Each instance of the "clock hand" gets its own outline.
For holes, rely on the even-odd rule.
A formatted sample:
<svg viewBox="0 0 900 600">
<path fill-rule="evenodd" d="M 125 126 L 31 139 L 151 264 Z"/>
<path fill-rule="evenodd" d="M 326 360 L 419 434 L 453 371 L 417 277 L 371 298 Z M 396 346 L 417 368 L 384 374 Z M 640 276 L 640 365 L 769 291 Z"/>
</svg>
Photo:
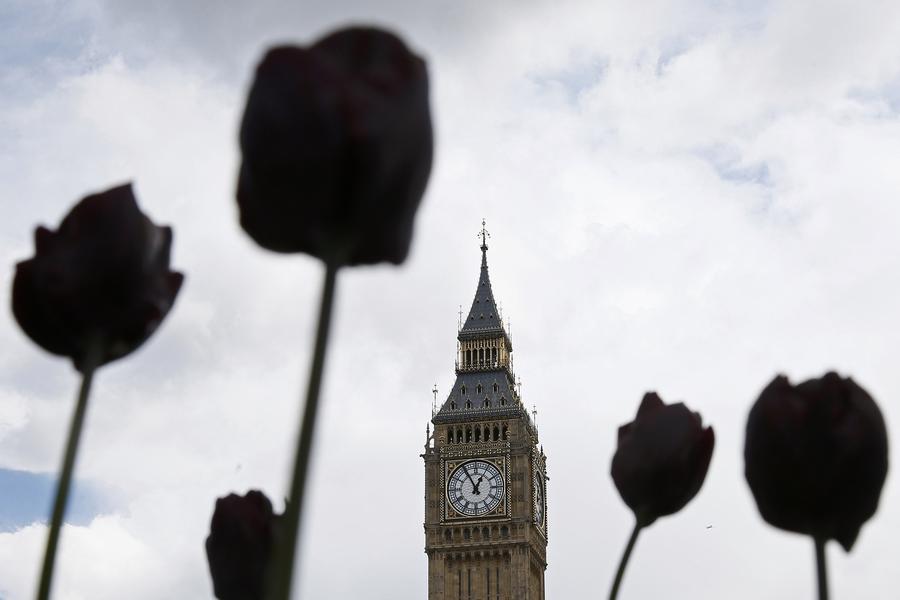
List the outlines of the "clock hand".
<svg viewBox="0 0 900 600">
<path fill-rule="evenodd" d="M 480 475 L 478 482 L 474 484 L 474 488 L 473 490 L 475 494 L 480 495 L 479 486 L 483 479 L 483 474 L 481 477 Z"/>
<path fill-rule="evenodd" d="M 468 470 L 464 465 L 463 469 L 466 474 L 469 478 L 474 487 L 474 489 L 477 489 L 477 485 L 474 480 L 472 476 Z"/>
</svg>

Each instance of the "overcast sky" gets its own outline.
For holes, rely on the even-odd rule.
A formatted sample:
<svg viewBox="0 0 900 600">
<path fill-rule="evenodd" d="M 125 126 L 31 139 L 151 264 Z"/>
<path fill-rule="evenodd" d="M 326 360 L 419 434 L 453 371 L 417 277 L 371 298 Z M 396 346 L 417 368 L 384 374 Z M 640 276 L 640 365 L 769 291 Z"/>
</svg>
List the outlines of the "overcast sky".
<svg viewBox="0 0 900 600">
<path fill-rule="evenodd" d="M 717 445 L 705 487 L 681 514 L 658 521 L 640 537 L 621 598 L 790 599 L 814 597 L 812 541 L 763 524 L 742 475 L 743 428 L 750 404 L 776 372 L 800 381 L 832 369 L 853 377 L 879 401 L 896 441 L 900 419 L 898 352 L 900 274 L 900 2 L 629 0 L 582 2 L 501 1 L 275 2 L 145 0 L 6 0 L 0 7 L 0 259 L 6 266 L 0 298 L 8 306 L 13 263 L 31 255 L 34 225 L 56 226 L 71 204 L 87 193 L 132 180 L 142 207 L 155 221 L 175 226 L 173 265 L 188 276 L 172 314 L 143 350 L 102 370 L 96 380 L 77 472 L 84 495 L 63 535 L 56 588 L 58 600 L 212 599 L 203 546 L 215 497 L 258 487 L 281 505 L 299 413 L 322 271 L 315 259 L 263 253 L 239 230 L 233 196 L 238 160 L 236 133 L 253 67 L 268 44 L 307 43 L 343 23 L 377 23 L 399 32 L 430 64 L 437 158 L 408 261 L 402 268 L 378 267 L 342 271 L 309 501 L 298 597 L 420 600 L 426 596 L 422 452 L 435 382 L 443 395 L 452 385 L 457 313 L 474 295 L 480 257 L 476 234 L 484 217 L 491 233 L 489 261 L 495 294 L 511 324 L 524 401 L 535 406 L 549 473 L 548 599 L 604 597 L 633 520 L 608 477 L 617 426 L 632 419 L 643 392 L 655 389 L 667 402 L 683 400 L 716 429 Z M 24 337 L 7 311 L 0 313 L 0 467 L 11 472 L 0 478 L 0 599 L 23 600 L 32 595 L 47 531 L 35 515 L 47 513 L 47 474 L 57 470 L 78 380 L 69 362 L 46 355 Z M 880 507 L 850 554 L 828 545 L 834 598 L 884 599 L 900 588 L 900 489 L 890 473 Z"/>
</svg>

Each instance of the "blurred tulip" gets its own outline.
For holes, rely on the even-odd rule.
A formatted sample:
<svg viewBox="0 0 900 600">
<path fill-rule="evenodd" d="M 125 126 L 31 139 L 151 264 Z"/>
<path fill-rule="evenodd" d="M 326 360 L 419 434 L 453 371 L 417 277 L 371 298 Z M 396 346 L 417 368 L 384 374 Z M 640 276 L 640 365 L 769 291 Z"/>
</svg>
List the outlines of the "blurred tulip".
<svg viewBox="0 0 900 600">
<path fill-rule="evenodd" d="M 656 393 L 649 393 L 644 396 L 634 421 L 619 428 L 617 449 L 612 461 L 611 474 L 620 495 L 634 513 L 640 528 L 652 524 L 658 517 L 672 514 L 680 510 L 697 494 L 705 478 L 714 448 L 714 433 L 711 427 L 704 428 L 699 414 L 691 411 L 681 403 L 665 405 Z"/>
<path fill-rule="evenodd" d="M 56 232 L 39 226 L 35 233 L 35 257 L 21 262 L 16 267 L 12 292 L 12 311 L 21 328 L 36 343 L 49 352 L 69 357 L 83 376 L 67 439 L 51 514 L 46 548 L 37 591 L 37 600 L 49 600 L 58 544 L 85 418 L 93 375 L 97 368 L 134 351 L 153 333 L 170 310 L 183 282 L 183 275 L 169 270 L 172 229 L 154 225 L 139 209 L 129 183 L 82 199 L 66 216 Z"/>
<path fill-rule="evenodd" d="M 785 376 L 778 376 L 763 390 L 748 416 L 744 453 L 746 478 L 763 519 L 777 528 L 810 535 L 819 540 L 835 539 L 848 551 L 852 548 L 861 527 L 876 511 L 888 468 L 888 445 L 886 427 L 881 412 L 871 396 L 851 379 L 830 372 L 820 379 L 812 379 L 793 387 Z"/>
<path fill-rule="evenodd" d="M 14 315 L 24 332 L 36 343 L 49 352 L 71 358 L 78 369 L 84 371 L 86 356 L 92 346 L 100 349 L 93 368 L 126 355 L 138 348 L 155 330 L 171 308 L 183 281 L 183 275 L 169 270 L 172 229 L 154 225 L 139 209 L 129 183 L 85 198 L 73 207 L 56 232 L 39 226 L 35 233 L 36 257 L 18 263 L 13 284 L 12 305 Z"/>
<path fill-rule="evenodd" d="M 342 264 L 402 263 L 408 254 L 414 218 L 430 173 L 433 148 L 426 65 L 393 34 L 377 29 L 357 27 L 336 31 L 307 48 L 285 46 L 270 49 L 258 67 L 241 124 L 240 141 L 243 157 L 237 193 L 242 228 L 262 247 L 279 252 L 306 252 L 328 262 Z"/>
<path fill-rule="evenodd" d="M 215 596 L 220 600 L 262 600 L 265 589 L 266 576 L 272 552 L 278 515 L 274 514 L 272 504 L 262 492 L 251 490 L 244 496 L 233 494 L 217 500 L 210 527 L 210 533 L 206 541 L 206 550 Z"/>
</svg>

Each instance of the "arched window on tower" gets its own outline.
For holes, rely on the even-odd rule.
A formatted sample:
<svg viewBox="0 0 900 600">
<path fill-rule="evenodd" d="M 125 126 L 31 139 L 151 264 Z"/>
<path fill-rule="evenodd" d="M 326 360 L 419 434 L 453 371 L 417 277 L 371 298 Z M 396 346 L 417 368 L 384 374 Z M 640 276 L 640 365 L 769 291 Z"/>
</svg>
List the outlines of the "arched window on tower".
<svg viewBox="0 0 900 600">
<path fill-rule="evenodd" d="M 482 385 L 480 384 L 478 384 L 476 388 L 476 392 L 477 394 L 481 394 L 483 390 Z"/>
<path fill-rule="evenodd" d="M 480 428 L 476 428 L 474 432 L 474 440 L 476 443 L 481 441 L 481 430 Z"/>
<path fill-rule="evenodd" d="M 500 432 L 498 427 L 494 425 L 493 432 L 493 439 L 494 441 L 498 441 L 500 436 Z"/>
<path fill-rule="evenodd" d="M 495 347 L 491 349 L 492 361 L 492 362 L 495 366 L 497 363 L 497 348 Z"/>
<path fill-rule="evenodd" d="M 471 401 L 468 401 L 467 399 L 465 406 L 466 409 L 471 409 L 472 407 Z"/>
<path fill-rule="evenodd" d="M 486 408 L 490 407 L 490 401 L 486 396 L 483 402 L 483 407 Z"/>
<path fill-rule="evenodd" d="M 493 392 L 496 393 L 499 391 L 499 387 L 497 383 L 494 383 L 493 386 Z"/>
<path fill-rule="evenodd" d="M 457 406 L 455 402 L 456 401 L 451 401 L 450 404 L 450 409 L 452 410 L 456 410 Z"/>
<path fill-rule="evenodd" d="M 472 429 L 469 427 L 467 427 L 465 433 L 465 441 L 468 443 L 472 441 Z"/>
<path fill-rule="evenodd" d="M 507 425 L 503 425 L 502 430 L 502 439 L 507 441 L 508 437 L 508 427 Z"/>
</svg>

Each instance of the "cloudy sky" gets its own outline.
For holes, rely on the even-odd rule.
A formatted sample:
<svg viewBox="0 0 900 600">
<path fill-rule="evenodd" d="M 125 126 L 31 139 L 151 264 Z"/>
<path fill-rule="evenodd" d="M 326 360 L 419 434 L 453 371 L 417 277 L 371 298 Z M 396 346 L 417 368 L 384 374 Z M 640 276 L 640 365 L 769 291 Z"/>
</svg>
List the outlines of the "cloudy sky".
<svg viewBox="0 0 900 600">
<path fill-rule="evenodd" d="M 284 497 L 322 271 L 311 258 L 278 256 L 258 250 L 236 225 L 236 132 L 253 67 L 266 46 L 278 42 L 307 43 L 343 23 L 377 23 L 399 32 L 429 63 L 437 141 L 435 169 L 418 220 L 411 258 L 402 268 L 367 267 L 341 273 L 304 543 L 298 598 L 425 598 L 422 452 L 434 384 L 445 394 L 452 384 L 458 307 L 472 301 L 480 258 L 476 234 L 484 217 L 491 232 L 489 259 L 495 294 L 510 319 L 525 402 L 534 405 L 548 462 L 550 538 L 547 589 L 550 600 L 604 596 L 633 521 L 607 475 L 618 425 L 631 419 L 642 393 L 653 388 L 667 401 L 683 400 L 715 427 L 718 444 L 704 489 L 684 512 L 657 522 L 639 540 L 622 598 L 789 599 L 814 597 L 812 542 L 768 527 L 760 519 L 742 476 L 743 426 L 758 391 L 778 372 L 798 381 L 834 369 L 859 381 L 879 401 L 895 439 L 900 430 L 900 375 L 896 365 L 900 327 L 900 168 L 900 6 L 897 2 L 634 0 L 579 2 L 498 1 L 272 2 L 144 0 L 8 0 L 0 6 L 0 258 L 7 265 L 0 293 L 8 306 L 13 263 L 31 255 L 34 225 L 56 225 L 77 198 L 129 180 L 151 218 L 175 226 L 174 266 L 188 276 L 173 313 L 143 350 L 100 371 L 78 465 L 78 490 L 63 537 L 56 588 L 58 600 L 212 598 L 202 547 L 215 497 L 254 488 Z M 0 600 L 24 600 L 32 595 L 46 533 L 43 523 L 78 380 L 70 364 L 41 352 L 24 337 L 6 311 L 0 322 Z M 880 508 L 850 553 L 828 546 L 834 598 L 883 599 L 900 586 L 900 486 L 889 474 Z"/>
</svg>

